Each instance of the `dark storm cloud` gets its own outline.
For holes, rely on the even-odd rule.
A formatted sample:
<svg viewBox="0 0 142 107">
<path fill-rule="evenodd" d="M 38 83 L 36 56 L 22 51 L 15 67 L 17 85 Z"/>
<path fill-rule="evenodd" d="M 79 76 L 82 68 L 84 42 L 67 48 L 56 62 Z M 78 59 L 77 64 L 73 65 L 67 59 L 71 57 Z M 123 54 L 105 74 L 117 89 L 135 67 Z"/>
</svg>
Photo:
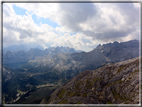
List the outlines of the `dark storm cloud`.
<svg viewBox="0 0 142 107">
<path fill-rule="evenodd" d="M 129 33 L 125 31 L 121 31 L 121 32 L 117 30 L 112 30 L 114 29 L 103 32 L 96 32 L 96 33 L 89 31 L 84 31 L 83 33 L 86 35 L 93 37 L 94 40 L 101 40 L 107 42 L 109 42 L 111 40 L 112 41 L 116 41 L 117 38 L 117 40 L 121 37 L 123 37 L 127 35 Z"/>
<path fill-rule="evenodd" d="M 122 14 L 123 15 L 126 23 L 127 24 L 139 23 L 139 17 L 140 19 L 139 13 L 139 11 L 140 13 L 139 8 L 136 8 L 133 3 L 118 3 L 116 4 L 118 9 L 121 15 Z"/>
<path fill-rule="evenodd" d="M 121 40 L 122 37 L 125 37 L 132 33 L 136 31 L 137 27 L 139 27 L 139 8 L 136 8 L 133 3 L 112 3 L 112 8 L 114 12 L 114 14 L 108 14 L 107 15 L 108 18 L 101 17 L 101 14 L 104 14 L 104 12 L 100 11 L 100 7 L 92 3 L 85 4 L 81 3 L 77 3 L 73 4 L 60 4 L 60 8 L 62 16 L 60 22 L 60 24 L 69 28 L 73 31 L 80 31 L 84 33 L 85 35 L 93 37 L 95 39 L 106 41 L 112 40 L 113 42 L 116 38 L 117 39 Z M 92 26 L 92 29 L 90 30 L 85 30 L 79 25 L 85 23 L 88 27 Z M 91 19 L 91 18 L 95 18 L 94 19 L 92 22 L 88 23 L 87 21 Z M 120 19 L 120 22 L 115 19 Z M 111 9 L 111 4 L 109 4 L 110 6 L 109 8 Z M 116 25 L 118 28 L 117 30 L 115 27 Z M 109 9 L 108 8 L 108 13 L 109 13 Z M 117 17 L 120 16 L 121 15 L 121 17 Z M 107 22 L 110 21 L 110 23 Z M 108 5 L 107 3 L 106 5 Z M 118 15 L 119 13 L 120 15 Z M 135 34 L 134 36 L 136 36 Z"/>
<path fill-rule="evenodd" d="M 98 12 L 98 8 L 92 3 L 72 3 L 68 4 L 70 3 L 66 4 L 63 3 L 59 4 L 59 9 L 61 12 L 62 16 L 60 20 L 61 25 L 65 26 L 72 29 L 74 32 L 79 31 L 83 30 L 82 29 L 79 24 L 86 22 L 88 20 L 95 15 L 96 15 L 100 14 Z"/>
<path fill-rule="evenodd" d="M 109 30 L 103 33 L 98 33 L 94 34 L 95 39 L 100 40 L 102 40 L 106 42 L 112 41 L 121 40 L 121 39 L 119 38 L 124 37 L 128 35 L 128 32 L 115 30 L 111 30 L 109 31 Z"/>
<path fill-rule="evenodd" d="M 94 37 L 95 33 L 92 31 L 83 31 L 82 33 L 88 36 Z"/>
<path fill-rule="evenodd" d="M 134 7 L 134 4 L 132 3 L 119 3 L 115 4 L 117 7 L 117 9 L 123 17 L 123 19 L 121 20 L 123 20 L 125 24 L 122 27 L 121 24 L 119 30 L 117 30 L 112 27 L 112 29 L 111 30 L 107 29 L 104 31 L 102 35 L 98 35 L 100 34 L 96 35 L 97 40 L 98 39 L 100 39 L 100 38 L 105 40 L 109 40 L 109 39 L 114 41 L 115 40 L 121 39 L 121 37 L 125 37 L 129 35 L 130 34 L 131 34 L 137 30 L 137 27 L 141 27 L 139 25 L 139 17 L 140 19 L 139 12 L 139 8 Z M 113 17 L 111 18 L 110 16 L 111 21 L 115 24 L 113 25 L 116 25 L 116 23 Z M 138 35 L 131 35 L 134 36 L 140 36 Z M 118 24 L 119 26 L 119 23 Z"/>
</svg>

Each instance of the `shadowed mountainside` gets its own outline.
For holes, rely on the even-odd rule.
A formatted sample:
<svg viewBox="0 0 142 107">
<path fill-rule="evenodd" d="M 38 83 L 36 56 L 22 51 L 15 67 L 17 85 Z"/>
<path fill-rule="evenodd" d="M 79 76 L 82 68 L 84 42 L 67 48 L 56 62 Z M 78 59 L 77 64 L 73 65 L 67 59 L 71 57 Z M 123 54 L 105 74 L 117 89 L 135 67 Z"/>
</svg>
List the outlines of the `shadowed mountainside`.
<svg viewBox="0 0 142 107">
<path fill-rule="evenodd" d="M 92 70 L 82 72 L 68 81 L 62 86 L 56 89 L 52 94 L 49 100 L 45 99 L 42 100 L 41 103 L 60 104 L 138 104 L 139 102 L 139 57 L 125 61 L 113 64 L 109 64 L 99 68 L 91 71 Z"/>
<path fill-rule="evenodd" d="M 118 62 L 123 61 L 134 58 L 139 56 L 139 41 L 137 40 L 130 40 L 132 41 L 118 43 L 116 40 L 114 43 L 103 44 L 102 46 L 100 45 L 99 44 L 97 48 L 96 46 L 96 50 L 97 50 L 101 51 L 103 55 L 109 59 L 111 61 L 116 62 L 114 63 Z"/>
<path fill-rule="evenodd" d="M 119 43 L 117 42 L 111 43 L 100 45 L 99 44 L 96 48 L 89 52 L 73 53 L 71 54 L 67 53 L 57 54 L 52 58 L 48 59 L 46 55 L 46 57 L 37 57 L 36 59 L 32 60 L 29 61 L 30 64 L 35 63 L 37 63 L 36 67 L 37 66 L 47 66 L 51 67 L 55 69 L 63 72 L 64 71 L 71 70 L 72 68 L 72 71 L 78 71 L 80 72 L 84 70 L 92 70 L 102 66 L 108 63 L 115 63 L 123 61 L 134 58 L 139 56 L 139 41 L 137 40 L 131 40 L 131 41 Z"/>
</svg>

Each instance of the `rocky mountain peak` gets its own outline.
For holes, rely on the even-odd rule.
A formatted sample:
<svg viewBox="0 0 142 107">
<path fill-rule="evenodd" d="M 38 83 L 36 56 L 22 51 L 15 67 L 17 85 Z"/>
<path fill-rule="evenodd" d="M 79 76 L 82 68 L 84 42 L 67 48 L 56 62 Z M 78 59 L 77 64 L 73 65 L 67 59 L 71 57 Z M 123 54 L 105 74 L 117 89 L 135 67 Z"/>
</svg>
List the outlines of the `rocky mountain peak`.
<svg viewBox="0 0 142 107">
<path fill-rule="evenodd" d="M 101 46 L 101 44 L 99 44 L 96 48 L 102 47 Z"/>
<path fill-rule="evenodd" d="M 139 41 L 137 40 L 131 40 L 131 41 L 119 43 L 116 41 L 113 43 L 104 44 L 104 45 L 97 47 L 94 49 L 100 51 L 102 54 L 110 60 L 114 62 L 117 62 L 126 60 L 139 56 Z"/>
<path fill-rule="evenodd" d="M 115 41 L 114 40 L 113 44 L 119 44 L 119 42 Z"/>
</svg>

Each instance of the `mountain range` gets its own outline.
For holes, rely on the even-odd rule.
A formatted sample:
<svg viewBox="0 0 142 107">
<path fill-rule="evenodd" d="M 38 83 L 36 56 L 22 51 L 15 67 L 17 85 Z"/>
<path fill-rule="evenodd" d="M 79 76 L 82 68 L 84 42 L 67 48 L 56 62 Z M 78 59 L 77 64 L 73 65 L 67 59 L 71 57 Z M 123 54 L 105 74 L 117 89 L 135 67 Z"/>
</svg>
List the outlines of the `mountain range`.
<svg viewBox="0 0 142 107">
<path fill-rule="evenodd" d="M 8 47 L 3 46 L 3 51 L 4 55 L 7 51 L 16 52 L 14 51 L 19 51 L 23 50 L 25 52 L 29 51 L 31 48 L 37 48 L 41 50 L 45 50 L 44 49 L 41 45 L 31 44 L 19 44 L 21 45 L 16 45 L 6 46 Z"/>
<path fill-rule="evenodd" d="M 43 50 L 36 48 L 32 48 L 28 51 L 26 52 L 22 50 L 20 51 L 10 52 L 12 51 L 7 51 L 3 56 L 3 64 L 12 68 L 21 68 L 21 65 L 23 65 L 29 61 L 29 60 L 33 60 L 37 58 L 38 57 L 45 57 L 45 55 L 47 59 L 54 57 L 56 54 L 67 53 L 73 53 L 76 51 L 72 48 L 66 47 L 59 47 L 53 48 L 55 47 L 50 47 L 50 48 Z"/>
<path fill-rule="evenodd" d="M 25 103 L 28 102 L 25 100 L 27 97 L 24 97 L 23 95 L 24 95 L 30 91 L 30 92 L 38 88 L 37 87 L 45 86 L 48 91 L 50 89 L 50 86 L 55 86 L 52 91 L 63 84 L 68 80 L 69 80 L 77 75 L 82 72 L 87 70 L 93 70 L 105 66 L 105 65 L 113 64 L 113 63 L 121 62 L 126 60 L 131 59 L 139 56 L 139 41 L 138 40 L 132 40 L 127 42 L 122 42 L 122 43 L 114 42 L 114 43 L 108 43 L 108 44 L 98 45 L 96 48 L 89 52 L 76 52 L 73 48 L 68 48 L 68 47 L 56 47 L 56 48 L 49 48 L 44 50 L 36 49 L 31 49 L 29 51 L 25 52 L 25 51 L 7 52 L 3 55 L 3 101 L 4 101 L 4 103 L 18 103 L 18 101 L 21 103 L 22 102 L 25 101 Z M 43 98 L 45 95 L 40 97 L 40 99 L 38 99 L 38 102 L 40 102 Z M 30 103 L 32 103 L 36 101 L 33 101 L 33 99 L 30 100 L 28 100 Z M 23 96 L 24 100 L 21 100 L 19 98 L 21 98 Z M 39 92 L 40 88 L 36 92 Z M 50 94 L 48 93 L 49 96 L 51 93 Z M 18 98 L 19 100 L 16 100 Z M 12 87 L 12 90 L 11 87 Z"/>
<path fill-rule="evenodd" d="M 73 53 L 72 54 L 66 53 L 56 54 L 54 57 L 50 58 L 46 55 L 43 57 L 40 56 L 35 58 L 34 60 L 30 60 L 29 63 L 29 64 L 36 63 L 36 67 L 42 66 L 46 66 L 51 67 L 59 71 L 67 71 L 71 69 L 76 72 L 80 72 L 84 70 L 92 70 L 102 66 L 109 63 L 114 63 L 130 59 L 134 58 L 139 56 L 139 41 L 137 40 L 133 40 L 131 41 L 119 43 L 117 42 L 101 45 L 103 46 L 98 45 L 96 48 L 89 52 Z M 48 57 L 49 59 L 46 58 Z M 70 75 L 72 75 L 71 73 Z"/>
</svg>

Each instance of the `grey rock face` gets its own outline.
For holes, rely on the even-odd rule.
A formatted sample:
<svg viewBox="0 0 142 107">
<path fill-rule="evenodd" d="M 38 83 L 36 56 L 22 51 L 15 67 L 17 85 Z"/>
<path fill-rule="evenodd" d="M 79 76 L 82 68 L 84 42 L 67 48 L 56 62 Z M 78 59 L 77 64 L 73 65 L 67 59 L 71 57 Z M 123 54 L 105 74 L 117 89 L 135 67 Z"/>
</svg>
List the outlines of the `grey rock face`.
<svg viewBox="0 0 142 107">
<path fill-rule="evenodd" d="M 46 49 L 43 51 L 39 49 L 31 49 L 27 52 L 22 51 L 14 52 L 7 52 L 3 57 L 3 64 L 4 64 L 11 67 L 11 63 L 14 64 L 14 63 L 16 64 L 12 66 L 14 66 L 21 63 L 21 65 L 27 63 L 30 65 L 35 65 L 33 64 L 34 62 L 36 66 L 47 66 L 52 67 L 59 70 L 60 71 L 70 70 L 74 69 L 73 70 L 77 69 L 77 71 L 86 70 L 92 70 L 102 66 L 108 63 L 118 62 L 126 60 L 140 56 L 139 55 L 139 41 L 137 40 L 133 40 L 131 41 L 120 43 L 116 42 L 102 45 L 103 46 L 100 45 L 93 50 L 89 52 L 74 53 L 75 51 L 73 48 L 63 47 L 50 48 Z"/>
<path fill-rule="evenodd" d="M 139 56 L 139 41 L 137 40 L 131 40 L 131 41 L 119 43 L 117 42 L 101 45 L 103 46 L 100 45 L 95 49 L 101 51 L 103 55 L 110 59 L 111 61 L 116 63 L 117 62 L 118 62 L 134 58 Z"/>
<path fill-rule="evenodd" d="M 46 99 L 43 99 L 42 103 L 47 102 L 45 103 L 56 104 L 138 104 L 139 102 L 139 57 L 125 61 L 113 64 L 106 65 L 97 69 L 91 71 L 91 70 L 86 71 L 82 72 L 68 81 L 62 86 L 57 89 L 53 92 L 49 101 L 43 101 Z"/>
<path fill-rule="evenodd" d="M 102 66 L 106 64 L 119 62 L 130 59 L 134 58 L 139 56 L 139 41 L 137 40 L 133 40 L 131 41 L 120 43 L 116 42 L 97 46 L 95 49 L 89 52 L 74 53 L 70 54 L 65 54 L 59 53 L 54 56 L 55 57 L 49 58 L 48 56 L 42 57 L 37 57 L 37 59 L 33 60 L 31 60 L 31 62 L 35 62 L 40 63 L 37 65 L 47 66 L 45 65 L 51 66 L 54 68 L 60 70 L 58 71 L 63 71 L 73 69 L 77 69 L 78 71 L 83 70 L 92 70 Z M 60 47 L 56 48 L 57 49 Z M 40 62 L 39 60 L 40 58 Z"/>
</svg>

